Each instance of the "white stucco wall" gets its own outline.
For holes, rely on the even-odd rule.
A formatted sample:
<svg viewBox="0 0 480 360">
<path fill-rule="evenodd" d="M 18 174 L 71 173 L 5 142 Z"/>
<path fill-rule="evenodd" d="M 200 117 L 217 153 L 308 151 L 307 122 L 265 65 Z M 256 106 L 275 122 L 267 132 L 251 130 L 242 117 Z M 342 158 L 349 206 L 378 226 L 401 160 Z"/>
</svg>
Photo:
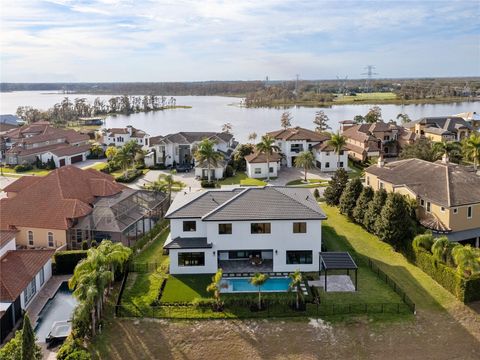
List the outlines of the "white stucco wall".
<svg viewBox="0 0 480 360">
<path fill-rule="evenodd" d="M 21 293 L 21 305 L 22 309 L 26 309 L 32 302 L 38 294 L 39 292 L 45 285 L 52 276 L 52 261 L 50 258 L 44 266 L 43 265 L 44 273 L 44 283 L 40 285 L 40 270 L 35 277 L 36 283 L 36 292 L 34 296 L 29 300 L 28 304 L 25 304 L 24 299 L 24 292 Z"/>
<path fill-rule="evenodd" d="M 16 242 L 14 237 L 13 239 L 8 242 L 1 247 L 0 248 L 0 258 L 8 251 L 15 250 L 16 248 Z"/>
<path fill-rule="evenodd" d="M 321 166 L 318 168 L 323 172 L 332 172 L 337 170 L 337 161 L 343 162 L 343 168 L 348 171 L 349 170 L 348 165 L 348 152 L 344 151 L 342 155 L 338 158 L 337 153 L 332 151 L 328 152 L 322 151 L 315 151 L 315 160 L 320 162 Z M 330 164 L 328 168 L 326 167 L 327 163 Z"/>
<path fill-rule="evenodd" d="M 268 169 L 267 163 L 248 163 L 247 161 L 247 176 L 251 178 L 266 178 Z M 273 172 L 270 172 L 270 177 L 276 177 L 278 176 L 278 172 L 280 168 L 280 162 L 269 162 L 269 167 L 273 168 Z M 261 172 L 259 174 L 255 173 L 255 169 L 260 169 Z"/>
<path fill-rule="evenodd" d="M 224 176 L 224 167 L 214 168 L 214 178 L 217 179 L 222 179 Z M 199 177 L 202 178 L 204 168 L 196 167 L 195 168 L 195 177 Z"/>
</svg>

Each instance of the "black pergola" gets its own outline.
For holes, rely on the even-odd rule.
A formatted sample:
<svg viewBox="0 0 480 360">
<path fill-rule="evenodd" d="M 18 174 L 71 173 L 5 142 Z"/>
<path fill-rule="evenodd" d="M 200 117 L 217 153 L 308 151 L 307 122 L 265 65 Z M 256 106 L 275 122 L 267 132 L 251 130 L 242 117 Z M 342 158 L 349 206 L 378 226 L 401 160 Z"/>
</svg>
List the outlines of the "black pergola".
<svg viewBox="0 0 480 360">
<path fill-rule="evenodd" d="M 347 275 L 350 275 L 350 270 L 355 270 L 355 291 L 357 291 L 357 275 L 358 267 L 348 252 L 320 252 L 320 276 L 323 269 L 324 270 L 325 284 L 325 291 L 327 291 L 327 278 L 328 270 L 347 270 Z"/>
</svg>

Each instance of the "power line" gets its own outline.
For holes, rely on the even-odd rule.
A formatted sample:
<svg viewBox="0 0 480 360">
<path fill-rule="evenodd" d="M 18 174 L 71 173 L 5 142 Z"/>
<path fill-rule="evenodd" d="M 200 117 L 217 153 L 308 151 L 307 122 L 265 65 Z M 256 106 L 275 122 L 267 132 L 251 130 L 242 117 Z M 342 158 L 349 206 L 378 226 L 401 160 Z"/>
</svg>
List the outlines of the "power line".
<svg viewBox="0 0 480 360">
<path fill-rule="evenodd" d="M 367 77 L 365 85 L 366 91 L 369 92 L 370 90 L 370 84 L 374 77 L 374 75 L 378 75 L 378 73 L 376 71 L 375 73 L 376 67 L 375 65 L 368 65 L 363 68 L 367 71 L 361 74 L 362 75 L 366 75 Z"/>
</svg>

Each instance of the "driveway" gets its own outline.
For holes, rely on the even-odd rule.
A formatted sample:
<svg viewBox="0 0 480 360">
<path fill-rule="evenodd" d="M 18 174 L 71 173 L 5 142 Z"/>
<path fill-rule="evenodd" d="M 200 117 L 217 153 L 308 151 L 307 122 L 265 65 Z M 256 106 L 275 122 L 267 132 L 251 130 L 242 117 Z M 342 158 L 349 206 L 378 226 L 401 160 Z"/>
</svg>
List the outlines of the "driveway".
<svg viewBox="0 0 480 360">
<path fill-rule="evenodd" d="M 106 163 L 107 159 L 90 159 L 85 161 L 79 162 L 72 164 L 73 166 L 81 168 L 86 168 L 94 165 L 97 163 L 102 162 Z"/>
<path fill-rule="evenodd" d="M 274 180 L 270 180 L 270 185 L 285 186 L 288 182 L 304 178 L 304 173 L 303 169 L 296 168 L 294 167 L 290 168 L 286 167 L 282 167 L 278 173 L 278 177 Z M 313 179 L 330 180 L 332 174 L 326 173 L 321 173 L 318 169 L 314 168 L 307 171 L 307 179 Z"/>
<path fill-rule="evenodd" d="M 183 191 L 197 191 L 201 189 L 201 186 L 199 181 L 195 179 L 195 176 L 193 171 L 186 173 L 178 173 L 173 176 L 175 181 L 180 181 L 187 185 Z M 171 172 L 167 170 L 151 170 L 142 177 L 136 181 L 127 186 L 138 189 L 142 188 L 144 184 L 147 184 L 157 180 L 160 175 L 167 175 Z"/>
</svg>

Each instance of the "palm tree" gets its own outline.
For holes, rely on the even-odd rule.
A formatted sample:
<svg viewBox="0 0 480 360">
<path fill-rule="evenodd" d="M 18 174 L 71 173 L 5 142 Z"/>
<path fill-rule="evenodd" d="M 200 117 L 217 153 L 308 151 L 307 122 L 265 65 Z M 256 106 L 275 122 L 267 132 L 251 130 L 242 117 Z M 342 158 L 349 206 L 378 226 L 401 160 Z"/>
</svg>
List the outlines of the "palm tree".
<svg viewBox="0 0 480 360">
<path fill-rule="evenodd" d="M 458 142 L 450 141 L 443 141 L 441 142 L 437 142 L 433 144 L 433 148 L 435 153 L 439 154 L 438 158 L 439 157 L 444 155 L 450 158 L 455 155 L 460 155 L 461 150 L 461 146 Z"/>
<path fill-rule="evenodd" d="M 101 146 L 97 144 L 93 144 L 90 149 L 90 153 L 93 155 L 98 158 L 103 155 L 103 150 Z"/>
<path fill-rule="evenodd" d="M 464 149 L 465 157 L 471 160 L 473 160 L 474 164 L 474 167 L 475 171 L 476 171 L 480 162 L 480 134 L 471 134 L 471 136 L 465 139 L 464 142 Z"/>
<path fill-rule="evenodd" d="M 212 181 L 211 180 L 211 166 L 217 167 L 219 161 L 223 159 L 223 155 L 219 152 L 215 150 L 214 145 L 215 147 L 215 142 L 208 139 L 204 139 L 198 144 L 198 148 L 195 152 L 195 159 L 199 164 L 206 162 L 207 164 L 208 178 L 208 182 Z"/>
<path fill-rule="evenodd" d="M 113 159 L 114 159 L 118 152 L 118 149 L 114 146 L 108 146 L 105 152 L 105 154 L 107 158 L 109 161 Z"/>
<path fill-rule="evenodd" d="M 218 269 L 216 273 L 212 278 L 212 283 L 211 283 L 206 287 L 207 292 L 212 292 L 216 303 L 216 310 L 220 310 L 222 306 L 222 303 L 220 295 L 221 283 L 223 273 L 222 269 Z"/>
<path fill-rule="evenodd" d="M 255 273 L 251 279 L 250 278 L 250 283 L 258 288 L 258 308 L 260 311 L 262 307 L 261 304 L 261 286 L 268 280 L 269 276 L 266 274 L 259 273 Z"/>
<path fill-rule="evenodd" d="M 453 247 L 452 243 L 450 242 L 446 236 L 442 236 L 442 237 L 437 238 L 434 242 L 431 248 L 431 251 L 435 259 L 442 262 L 446 264 L 451 262 L 451 251 Z"/>
<path fill-rule="evenodd" d="M 346 137 L 337 132 L 336 134 L 332 134 L 331 138 L 328 142 L 329 145 L 333 147 L 337 155 L 337 168 L 339 168 L 340 158 L 340 152 L 347 142 Z"/>
<path fill-rule="evenodd" d="M 465 277 L 469 277 L 474 274 L 480 272 L 480 258 L 478 253 L 477 255 L 477 250 L 472 248 L 469 244 L 465 246 L 458 244 L 452 249 L 451 253 L 455 264 L 456 264 L 458 272 Z"/>
<path fill-rule="evenodd" d="M 296 305 L 297 311 L 300 307 L 300 300 L 303 296 L 303 292 L 301 290 L 300 285 L 302 282 L 302 276 L 301 272 L 297 269 L 295 272 L 289 275 L 291 281 L 289 285 L 289 290 L 297 292 L 296 293 Z"/>
<path fill-rule="evenodd" d="M 109 267 L 114 277 L 117 270 L 123 271 L 123 267 L 127 262 L 132 254 L 132 250 L 121 243 L 114 243 L 109 240 L 103 240 L 97 248 L 97 249 L 105 258 L 106 263 Z"/>
<path fill-rule="evenodd" d="M 304 169 L 304 181 L 307 182 L 307 171 L 314 166 L 314 158 L 313 154 L 309 151 L 304 151 L 298 155 L 295 160 L 295 167 Z"/>
<path fill-rule="evenodd" d="M 261 137 L 261 142 L 256 145 L 256 148 L 260 153 L 264 153 L 266 157 L 267 161 L 267 181 L 271 180 L 270 179 L 270 169 L 269 164 L 270 156 L 275 152 L 281 151 L 280 150 L 280 148 L 276 145 L 275 144 L 275 139 L 269 135 L 265 135 Z"/>
<path fill-rule="evenodd" d="M 121 167 L 123 171 L 125 171 L 130 167 L 133 162 L 134 158 L 134 155 L 128 151 L 128 149 L 124 147 L 122 147 L 122 148 L 118 150 L 113 160 Z"/>
<path fill-rule="evenodd" d="M 171 200 L 171 196 L 172 192 L 177 192 L 184 188 L 186 184 L 180 181 L 174 179 L 174 175 L 176 174 L 176 170 L 171 170 L 170 174 L 161 174 L 156 181 L 144 186 L 147 190 L 151 190 L 157 192 L 164 192 L 168 194 L 169 203 Z"/>
</svg>

